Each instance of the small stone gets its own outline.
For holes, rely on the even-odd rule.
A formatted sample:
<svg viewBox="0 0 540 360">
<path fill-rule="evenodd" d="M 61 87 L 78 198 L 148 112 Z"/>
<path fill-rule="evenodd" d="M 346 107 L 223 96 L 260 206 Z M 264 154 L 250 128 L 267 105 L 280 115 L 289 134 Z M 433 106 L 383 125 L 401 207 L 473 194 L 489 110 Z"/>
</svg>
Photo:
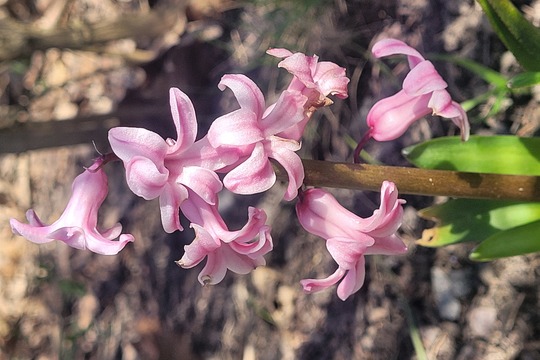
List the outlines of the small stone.
<svg viewBox="0 0 540 360">
<path fill-rule="evenodd" d="M 431 272 L 431 279 L 433 292 L 436 304 L 440 315 L 442 319 L 453 321 L 457 320 L 459 318 L 461 310 L 461 305 L 453 292 L 451 279 L 441 268 L 434 268 Z"/>
<path fill-rule="evenodd" d="M 495 325 L 497 318 L 497 312 L 495 308 L 486 306 L 481 306 L 471 310 L 468 315 L 468 321 L 471 332 L 473 336 L 484 338 L 489 338 L 490 335 Z"/>
</svg>

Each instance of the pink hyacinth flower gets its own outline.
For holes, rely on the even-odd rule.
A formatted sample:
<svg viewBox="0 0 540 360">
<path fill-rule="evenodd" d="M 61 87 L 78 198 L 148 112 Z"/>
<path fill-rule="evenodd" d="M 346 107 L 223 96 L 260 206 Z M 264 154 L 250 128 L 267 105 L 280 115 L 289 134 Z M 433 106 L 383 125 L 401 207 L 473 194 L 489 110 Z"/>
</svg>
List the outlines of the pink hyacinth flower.
<svg viewBox="0 0 540 360">
<path fill-rule="evenodd" d="M 300 195 L 296 208 L 298 218 L 302 226 L 309 232 L 326 239 L 326 245 L 329 252 L 338 265 L 337 270 L 327 278 L 321 279 L 307 279 L 300 281 L 306 292 L 313 292 L 325 289 L 339 282 L 337 293 L 340 299 L 344 300 L 360 289 L 364 282 L 365 274 L 365 260 L 364 255 L 381 254 L 385 255 L 402 254 L 406 252 L 407 248 L 400 238 L 395 234 L 402 221 L 404 200 L 398 198 L 398 191 L 392 182 L 385 181 L 381 188 L 381 204 L 379 209 L 375 210 L 373 215 L 366 219 L 361 218 L 341 206 L 332 195 L 322 189 L 309 189 Z"/>
<path fill-rule="evenodd" d="M 371 109 L 367 116 L 367 124 L 370 129 L 368 135 L 378 141 L 387 141 L 396 139 L 404 133 L 412 123 L 429 114 L 437 115 L 451 119 L 461 129 L 461 137 L 464 142 L 468 139 L 470 130 L 468 119 L 465 111 L 459 104 L 452 100 L 450 95 L 446 89 L 448 85 L 438 73 L 431 62 L 424 59 L 420 53 L 413 48 L 396 39 L 386 39 L 378 42 L 372 47 L 372 53 L 378 58 L 391 55 L 402 54 L 407 56 L 411 70 L 404 80 L 402 90 L 390 97 L 378 101 Z"/>
<path fill-rule="evenodd" d="M 303 119 L 303 108 L 306 97 L 295 91 L 284 91 L 275 105 L 270 109 L 265 110 L 264 96 L 255 83 L 244 75 L 224 75 L 219 85 L 220 89 L 231 88 L 241 108 L 215 120 L 212 124 L 207 135 L 210 144 L 219 150 L 230 151 L 235 148 L 238 153 L 244 153 L 243 157 L 233 167 L 223 179 L 223 183 L 227 189 L 238 194 L 253 194 L 268 190 L 277 181 L 270 159 L 274 159 L 281 164 L 288 174 L 289 182 L 283 199 L 290 200 L 296 197 L 298 187 L 302 184 L 304 176 L 303 166 L 300 157 L 294 152 L 300 149 L 300 145 L 297 141 L 278 137 L 276 134 L 292 126 Z"/>
<path fill-rule="evenodd" d="M 278 134 L 281 137 L 297 140 L 301 138 L 305 127 L 314 110 L 332 102 L 327 99 L 327 96 L 332 95 L 342 99 L 347 98 L 348 94 L 347 86 L 350 80 L 346 76 L 345 69 L 331 62 L 319 61 L 318 55 L 308 56 L 302 53 L 293 53 L 287 49 L 279 48 L 267 50 L 267 54 L 283 59 L 277 66 L 285 69 L 294 76 L 288 88 L 291 91 L 298 91 L 307 97 L 307 101 L 305 105 L 306 113 L 303 120 Z"/>
<path fill-rule="evenodd" d="M 29 223 L 25 224 L 13 219 L 9 220 L 13 232 L 24 237 L 32 242 L 39 244 L 51 242 L 55 240 L 61 241 L 76 249 L 87 249 L 99 254 L 114 255 L 124 248 L 126 244 L 135 240 L 131 234 L 121 234 L 122 226 L 117 224 L 109 230 L 101 231 L 97 228 L 98 210 L 108 194 L 107 178 L 102 169 L 87 170 L 74 179 L 71 197 L 63 213 L 58 220 L 50 225 L 46 225 L 40 220 L 35 212 L 31 209 L 27 211 L 26 216 Z"/>
<path fill-rule="evenodd" d="M 159 198 L 162 223 L 164 230 L 169 233 L 182 229 L 179 218 L 179 207 L 188 195 L 189 188 L 210 204 L 214 204 L 217 198 L 217 194 L 222 188 L 222 184 L 218 176 L 213 170 L 223 167 L 237 160 L 239 155 L 231 151 L 218 153 L 208 142 L 207 137 L 195 142 L 197 131 L 197 122 L 193 105 L 187 95 L 173 87 L 170 91 L 170 103 L 172 116 L 177 132 L 177 140 L 169 139 L 165 140 L 156 133 L 143 128 L 118 127 L 109 130 L 109 141 L 114 153 L 124 162 L 128 186 L 137 195 L 147 200 Z"/>
<path fill-rule="evenodd" d="M 217 205 L 210 205 L 195 195 L 191 195 L 182 205 L 182 212 L 191 222 L 191 226 L 195 232 L 195 238 L 192 243 L 184 247 L 185 253 L 177 264 L 183 268 L 191 268 L 202 262 L 206 257 L 206 264 L 198 276 L 199 282 L 204 285 L 213 285 L 222 281 L 227 271 L 227 269 L 239 274 L 246 274 L 259 266 L 265 265 L 265 260 L 263 256 L 273 249 L 272 240 L 270 233 L 270 227 L 265 224 L 267 216 L 263 210 L 251 207 L 248 210 L 248 221 L 242 229 L 230 232 L 217 210 Z"/>
</svg>

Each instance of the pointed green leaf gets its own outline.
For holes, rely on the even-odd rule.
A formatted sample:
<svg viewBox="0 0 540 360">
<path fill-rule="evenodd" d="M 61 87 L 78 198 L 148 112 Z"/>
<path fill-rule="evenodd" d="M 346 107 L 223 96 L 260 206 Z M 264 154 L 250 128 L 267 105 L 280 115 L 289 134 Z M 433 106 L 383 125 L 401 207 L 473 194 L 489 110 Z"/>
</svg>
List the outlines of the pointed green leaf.
<svg viewBox="0 0 540 360">
<path fill-rule="evenodd" d="M 515 56 L 521 65 L 528 71 L 540 71 L 540 30 L 526 20 L 517 8 L 508 0 L 477 0 L 481 6 L 495 31 L 501 40 L 505 45 Z"/>
<path fill-rule="evenodd" d="M 534 86 L 540 84 L 540 72 L 526 72 L 517 75 L 510 79 L 508 83 L 508 87 L 513 89 L 516 88 L 527 87 Z"/>
<path fill-rule="evenodd" d="M 409 162 L 421 168 L 462 171 L 467 172 L 486 173 L 540 176 L 540 138 L 523 138 L 515 136 L 471 136 L 469 140 L 465 142 L 461 141 L 459 137 L 442 137 L 405 148 L 403 154 Z"/>
<path fill-rule="evenodd" d="M 419 211 L 419 215 L 424 218 L 439 223 L 433 228 L 424 230 L 421 239 L 417 240 L 417 244 L 429 247 L 438 247 L 463 242 L 479 242 L 503 230 L 526 224 L 533 221 L 540 220 L 540 203 L 529 203 L 509 201 L 490 200 L 454 199 L 442 204 L 436 205 Z"/>
<path fill-rule="evenodd" d="M 503 231 L 498 232 L 480 243 L 473 251 L 470 255 L 470 260 L 481 261 L 487 261 L 505 257 L 527 254 L 540 251 L 540 220 L 519 226 Z"/>
</svg>

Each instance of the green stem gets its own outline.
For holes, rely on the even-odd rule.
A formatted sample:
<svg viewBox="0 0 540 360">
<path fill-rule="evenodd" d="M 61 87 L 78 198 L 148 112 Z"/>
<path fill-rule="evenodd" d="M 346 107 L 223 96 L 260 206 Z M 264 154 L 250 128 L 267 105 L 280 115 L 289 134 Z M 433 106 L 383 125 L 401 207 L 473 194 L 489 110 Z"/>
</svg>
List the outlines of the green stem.
<svg viewBox="0 0 540 360">
<path fill-rule="evenodd" d="M 418 360 L 429 360 L 424 346 L 422 340 L 415 318 L 407 300 L 402 296 L 400 296 L 400 301 L 404 310 L 409 330 L 410 337 Z"/>
<path fill-rule="evenodd" d="M 540 201 L 540 177 L 516 175 L 506 175 L 423 169 L 415 168 L 343 163 L 303 159 L 305 175 L 304 185 L 310 186 L 379 191 L 383 181 L 387 180 L 394 182 L 402 194 L 411 194 L 429 196 L 444 196 L 464 198 L 513 200 L 526 201 Z M 287 180 L 287 174 L 281 167 L 275 166 L 279 180 Z"/>
</svg>

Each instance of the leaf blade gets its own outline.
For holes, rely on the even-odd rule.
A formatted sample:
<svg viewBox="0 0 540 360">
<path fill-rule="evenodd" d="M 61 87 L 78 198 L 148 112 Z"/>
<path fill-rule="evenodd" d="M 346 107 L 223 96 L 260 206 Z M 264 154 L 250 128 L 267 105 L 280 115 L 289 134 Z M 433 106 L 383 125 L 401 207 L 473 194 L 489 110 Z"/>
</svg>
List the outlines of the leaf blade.
<svg viewBox="0 0 540 360">
<path fill-rule="evenodd" d="M 524 138 L 515 136 L 502 135 L 498 136 L 471 136 L 467 142 L 462 142 L 459 137 L 442 137 L 407 147 L 402 152 L 405 158 L 414 165 L 421 168 L 482 173 L 540 176 L 540 138 Z"/>
<path fill-rule="evenodd" d="M 423 231 L 422 238 L 415 242 L 419 245 L 429 247 L 438 247 L 465 242 L 480 242 L 501 231 L 526 224 L 530 222 L 540 220 L 540 203 L 492 200 L 451 199 L 445 203 L 432 206 L 419 211 L 419 217 L 438 223 L 435 227 Z"/>
<path fill-rule="evenodd" d="M 528 71 L 540 71 L 540 61 L 538 61 L 538 54 L 540 54 L 540 30 L 526 20 L 517 8 L 508 0 L 477 0 L 498 36 L 508 49 L 513 53 L 520 64 Z"/>
<path fill-rule="evenodd" d="M 498 259 L 505 257 L 516 256 L 540 251 L 540 220 L 496 233 L 485 240 L 478 245 L 469 256 L 470 259 L 476 261 L 488 261 Z"/>
</svg>

